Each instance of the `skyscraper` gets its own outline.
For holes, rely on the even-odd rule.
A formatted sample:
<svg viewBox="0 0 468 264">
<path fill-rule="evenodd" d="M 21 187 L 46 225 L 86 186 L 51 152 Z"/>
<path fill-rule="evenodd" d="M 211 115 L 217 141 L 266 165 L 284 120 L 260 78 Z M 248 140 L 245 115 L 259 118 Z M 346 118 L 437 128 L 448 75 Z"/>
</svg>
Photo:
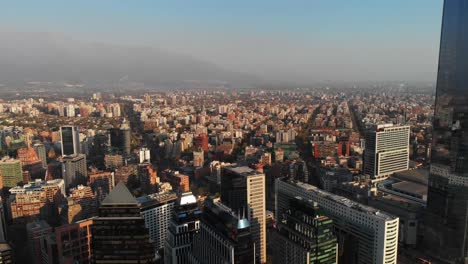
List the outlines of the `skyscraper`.
<svg viewBox="0 0 468 264">
<path fill-rule="evenodd" d="M 23 180 L 22 168 L 20 160 L 11 159 L 7 157 L 3 157 L 0 161 L 0 171 L 1 183 L 1 187 L 6 189 L 7 190 L 10 188 L 15 187 L 17 184 L 22 182 Z"/>
<path fill-rule="evenodd" d="M 145 221 L 145 225 L 149 230 L 150 236 L 154 243 L 155 249 L 157 251 L 163 250 L 166 240 L 170 221 L 173 215 L 174 204 L 177 198 L 177 196 L 173 191 L 169 192 L 157 193 L 148 195 L 137 198 L 141 209 L 141 214 Z"/>
<path fill-rule="evenodd" d="M 409 146 L 410 126 L 395 126 L 391 124 L 386 124 L 384 125 L 378 125 L 374 128 L 365 134 L 364 170 L 362 171 L 374 178 L 382 178 L 390 176 L 392 173 L 404 170 L 408 170 L 409 166 Z"/>
<path fill-rule="evenodd" d="M 281 221 L 277 223 L 277 232 L 273 233 L 272 241 L 274 245 L 273 250 L 273 263 L 278 264 L 284 264 L 293 263 L 302 264 L 311 263 L 334 264 L 338 263 L 338 244 L 337 239 L 333 231 L 333 221 L 328 217 L 323 215 L 316 203 L 298 197 L 290 200 L 288 210 L 280 217 Z"/>
<path fill-rule="evenodd" d="M 165 259 L 164 263 L 169 264 L 182 264 L 189 263 L 189 255 L 192 250 L 194 235 L 199 232 L 200 224 L 201 211 L 198 207 L 196 197 L 190 192 L 182 193 L 176 202 L 169 227 L 166 240 L 164 254 Z"/>
<path fill-rule="evenodd" d="M 45 145 L 41 143 L 37 143 L 33 145 L 33 147 L 38 157 L 41 161 L 42 167 L 47 167 L 47 157 Z"/>
<path fill-rule="evenodd" d="M 426 230 L 423 242 L 432 254 L 437 254 L 439 258 L 465 264 L 468 259 L 468 126 L 468 26 L 468 2 L 464 0 L 445 0 L 440 47 L 438 75 L 433 130 L 432 158 L 430 171 L 427 206 L 428 212 L 426 219 Z"/>
<path fill-rule="evenodd" d="M 266 260 L 266 212 L 265 189 L 265 175 L 248 167 L 227 166 L 222 168 L 221 181 L 221 202 L 233 210 L 234 212 L 246 210 L 251 227 L 252 237 L 256 247 L 256 253 L 260 262 L 265 264 Z"/>
<path fill-rule="evenodd" d="M 61 159 L 62 171 L 62 178 L 64 179 L 66 188 L 77 186 L 77 185 L 86 183 L 88 172 L 87 174 L 86 156 L 83 154 L 73 156 L 65 156 Z"/>
<path fill-rule="evenodd" d="M 61 126 L 60 129 L 61 140 L 62 154 L 64 156 L 74 156 L 79 154 L 80 153 L 79 136 L 79 131 L 77 127 L 73 126 Z"/>
<path fill-rule="evenodd" d="M 399 218 L 388 214 L 377 209 L 354 202 L 346 198 L 321 190 L 314 186 L 308 184 L 282 179 L 277 179 L 275 187 L 276 203 L 275 214 L 277 222 L 280 222 L 279 217 L 286 213 L 290 206 L 290 200 L 298 197 L 317 203 L 325 215 L 333 220 L 334 227 L 338 238 L 340 250 L 339 263 L 360 264 L 397 264 L 397 257 L 399 226 Z"/>
<path fill-rule="evenodd" d="M 218 198 L 213 200 L 209 199 L 205 201 L 205 206 L 201 223 L 200 232 L 194 236 L 193 250 L 191 256 L 192 263 L 197 264 L 201 263 L 208 264 L 226 263 L 235 264 L 254 263 L 254 246 L 251 233 L 250 223 L 242 211 L 240 215 L 221 203 Z"/>
<path fill-rule="evenodd" d="M 120 128 L 113 128 L 109 129 L 110 143 L 111 147 L 125 154 L 130 154 L 131 150 L 131 131 L 129 123 L 125 120 L 124 120 Z"/>
<path fill-rule="evenodd" d="M 102 263 L 155 263 L 155 256 L 154 247 L 150 240 L 148 229 L 145 226 L 144 220 L 140 213 L 140 209 L 137 201 L 121 181 L 103 201 L 99 209 L 99 216 L 94 219 L 94 223 L 91 228 L 92 238 L 92 262 L 97 264 Z"/>
</svg>

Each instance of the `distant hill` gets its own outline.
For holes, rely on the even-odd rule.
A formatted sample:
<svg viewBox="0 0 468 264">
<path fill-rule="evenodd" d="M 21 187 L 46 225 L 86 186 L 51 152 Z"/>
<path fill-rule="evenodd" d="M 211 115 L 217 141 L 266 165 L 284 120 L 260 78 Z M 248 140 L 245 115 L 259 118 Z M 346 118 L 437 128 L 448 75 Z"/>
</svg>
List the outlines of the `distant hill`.
<svg viewBox="0 0 468 264">
<path fill-rule="evenodd" d="M 62 35 L 49 33 L 30 33 L 0 32 L 0 82 L 23 81 L 77 81 L 84 82 L 117 81 L 123 77 L 131 81 L 148 84 L 187 80 L 239 82 L 255 82 L 259 80 L 255 77 L 250 75 L 231 72 L 211 63 L 184 55 L 176 54 L 149 47 L 122 46 L 99 43 L 85 43 Z"/>
</svg>

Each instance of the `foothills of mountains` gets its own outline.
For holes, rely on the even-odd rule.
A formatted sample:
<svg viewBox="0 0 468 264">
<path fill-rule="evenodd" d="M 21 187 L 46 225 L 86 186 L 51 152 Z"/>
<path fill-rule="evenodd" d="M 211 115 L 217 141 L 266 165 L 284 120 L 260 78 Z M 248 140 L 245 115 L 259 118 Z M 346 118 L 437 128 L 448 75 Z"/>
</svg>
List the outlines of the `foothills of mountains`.
<svg viewBox="0 0 468 264">
<path fill-rule="evenodd" d="M 218 66 L 211 63 L 184 55 L 176 54 L 149 47 L 122 46 L 99 43 L 89 43 L 78 41 L 62 35 L 50 33 L 0 32 L 1 39 L 0 44 L 0 83 L 36 81 L 71 81 L 87 83 L 112 82 L 118 82 L 123 79 L 127 81 L 142 83 L 146 85 L 194 80 L 204 82 L 215 81 L 228 82 L 238 82 L 251 83 L 259 80 L 254 76 L 227 71 Z"/>
</svg>

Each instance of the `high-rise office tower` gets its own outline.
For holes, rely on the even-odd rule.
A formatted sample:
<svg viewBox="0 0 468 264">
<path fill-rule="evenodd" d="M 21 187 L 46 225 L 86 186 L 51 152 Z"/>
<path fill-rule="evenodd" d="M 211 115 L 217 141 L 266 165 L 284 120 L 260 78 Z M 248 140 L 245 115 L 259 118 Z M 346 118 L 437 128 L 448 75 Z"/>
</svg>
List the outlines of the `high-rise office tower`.
<svg viewBox="0 0 468 264">
<path fill-rule="evenodd" d="M 248 167 L 227 166 L 222 168 L 221 181 L 221 199 L 222 203 L 231 208 L 234 212 L 246 210 L 251 227 L 252 237 L 254 241 L 259 262 L 257 263 L 266 263 L 266 212 L 265 189 L 265 175 Z"/>
<path fill-rule="evenodd" d="M 139 151 L 139 163 L 143 163 L 147 162 L 150 163 L 151 161 L 151 157 L 150 150 L 147 148 L 141 148 Z"/>
<path fill-rule="evenodd" d="M 157 193 L 137 198 L 139 204 L 141 209 L 141 214 L 145 221 L 145 225 L 149 231 L 150 237 L 154 243 L 155 249 L 156 251 L 160 251 L 164 249 L 165 244 L 169 227 L 169 224 L 172 217 L 173 213 L 174 204 L 177 199 L 177 195 L 173 191 L 169 192 Z"/>
<path fill-rule="evenodd" d="M 109 129 L 110 143 L 111 147 L 125 154 L 130 154 L 131 150 L 131 129 L 129 123 L 125 120 L 124 120 L 120 128 L 113 128 Z"/>
<path fill-rule="evenodd" d="M 409 148 L 410 126 L 395 126 L 391 124 L 387 124 L 385 125 L 378 125 L 374 128 L 365 134 L 365 140 L 364 163 L 363 173 L 367 174 L 376 179 L 388 177 L 395 172 L 406 170 L 409 168 Z"/>
<path fill-rule="evenodd" d="M 276 202 L 275 214 L 277 223 L 281 222 L 279 217 L 285 214 L 290 207 L 290 200 L 299 197 L 305 200 L 316 202 L 326 216 L 333 220 L 334 227 L 339 241 L 339 263 L 360 264 L 397 264 L 397 258 L 399 225 L 399 218 L 373 208 L 352 201 L 346 198 L 321 190 L 314 186 L 300 182 L 296 182 L 285 179 L 277 179 L 275 188 Z"/>
<path fill-rule="evenodd" d="M 20 160 L 15 159 L 11 159 L 7 157 L 5 157 L 0 160 L 0 174 L 2 187 L 6 190 L 13 187 L 17 186 L 19 183 L 23 182 L 23 179 L 22 168 Z"/>
<path fill-rule="evenodd" d="M 123 148 L 123 152 L 126 154 L 130 154 L 131 150 L 131 130 L 130 125 L 128 121 L 124 120 L 120 128 L 122 135 L 123 142 L 122 140 Z"/>
<path fill-rule="evenodd" d="M 273 233 L 272 241 L 274 245 L 273 248 L 273 264 L 304 264 L 311 263 L 334 264 L 338 263 L 338 244 L 337 239 L 333 231 L 333 220 L 322 214 L 317 203 L 297 197 L 290 200 L 288 208 L 284 214 L 278 217 L 282 220 L 277 223 L 277 231 Z"/>
<path fill-rule="evenodd" d="M 60 129 L 61 140 L 62 154 L 64 156 L 74 156 L 79 154 L 80 152 L 79 134 L 79 130 L 77 127 L 73 126 L 61 126 Z"/>
<path fill-rule="evenodd" d="M 244 214 L 246 212 L 234 212 L 229 208 L 221 203 L 218 198 L 213 200 L 206 200 L 203 214 L 202 215 L 200 231 L 194 238 L 193 248 L 191 256 L 192 263 L 197 264 L 212 264 L 225 263 L 234 264 L 255 263 L 254 252 L 254 244 L 252 238 L 250 227 L 250 223 Z"/>
<path fill-rule="evenodd" d="M 94 218 L 94 222 L 91 228 L 92 238 L 92 263 L 155 263 L 155 257 L 154 246 L 150 241 L 150 237 L 143 218 L 140 213 L 140 209 L 137 201 L 121 181 L 104 200 L 99 208 L 99 216 Z"/>
<path fill-rule="evenodd" d="M 42 167 L 47 167 L 47 155 L 45 145 L 41 143 L 37 143 L 33 145 L 33 147 L 38 157 L 41 161 Z"/>
<path fill-rule="evenodd" d="M 170 223 L 164 250 L 164 263 L 169 264 L 184 264 L 189 263 L 189 257 L 192 250 L 194 235 L 199 232 L 201 211 L 198 207 L 196 197 L 190 192 L 182 193 L 176 202 Z"/>
<path fill-rule="evenodd" d="M 468 126 L 468 23 L 468 2 L 464 0 L 446 0 L 444 4 L 444 10 L 441 36 L 438 73 L 433 131 L 432 157 L 429 180 L 426 224 L 423 242 L 430 252 L 445 260 L 455 263 L 466 263 L 468 259 Z"/>
<path fill-rule="evenodd" d="M 74 156 L 65 156 L 61 159 L 62 171 L 62 178 L 64 179 L 66 188 L 77 186 L 77 185 L 86 183 L 88 172 L 87 174 L 86 156 L 83 154 L 79 154 Z"/>
</svg>

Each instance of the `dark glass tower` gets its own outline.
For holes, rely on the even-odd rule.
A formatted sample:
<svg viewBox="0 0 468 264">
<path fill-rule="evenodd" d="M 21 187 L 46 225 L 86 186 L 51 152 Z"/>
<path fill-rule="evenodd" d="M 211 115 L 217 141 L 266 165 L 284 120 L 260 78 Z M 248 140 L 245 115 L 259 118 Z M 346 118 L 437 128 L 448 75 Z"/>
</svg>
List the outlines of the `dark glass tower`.
<svg viewBox="0 0 468 264">
<path fill-rule="evenodd" d="M 60 129 L 61 137 L 62 151 L 62 155 L 65 156 L 73 156 L 79 154 L 79 131 L 77 127 L 71 126 L 62 126 Z"/>
<path fill-rule="evenodd" d="M 149 232 L 145 225 L 144 219 L 141 215 L 139 206 L 137 201 L 121 181 L 103 201 L 99 209 L 99 216 L 95 218 L 91 229 L 92 233 L 92 263 L 148 263 L 156 263 L 154 246 L 150 240 Z"/>
<path fill-rule="evenodd" d="M 273 264 L 290 263 L 310 263 L 333 264 L 338 263 L 337 255 L 338 245 L 337 238 L 334 233 L 333 220 L 321 214 L 318 205 L 311 201 L 306 201 L 298 197 L 289 201 L 289 209 L 280 217 L 281 221 L 277 223 L 277 228 L 276 232 L 272 234 L 273 248 Z"/>
<path fill-rule="evenodd" d="M 442 259 L 454 261 L 458 263 L 464 263 L 467 255 L 468 219 L 468 0 L 446 0 L 444 4 L 444 11 L 441 38 L 434 123 L 433 130 L 432 161 L 429 183 L 426 224 L 427 226 L 423 242 L 428 249 Z"/>
</svg>

